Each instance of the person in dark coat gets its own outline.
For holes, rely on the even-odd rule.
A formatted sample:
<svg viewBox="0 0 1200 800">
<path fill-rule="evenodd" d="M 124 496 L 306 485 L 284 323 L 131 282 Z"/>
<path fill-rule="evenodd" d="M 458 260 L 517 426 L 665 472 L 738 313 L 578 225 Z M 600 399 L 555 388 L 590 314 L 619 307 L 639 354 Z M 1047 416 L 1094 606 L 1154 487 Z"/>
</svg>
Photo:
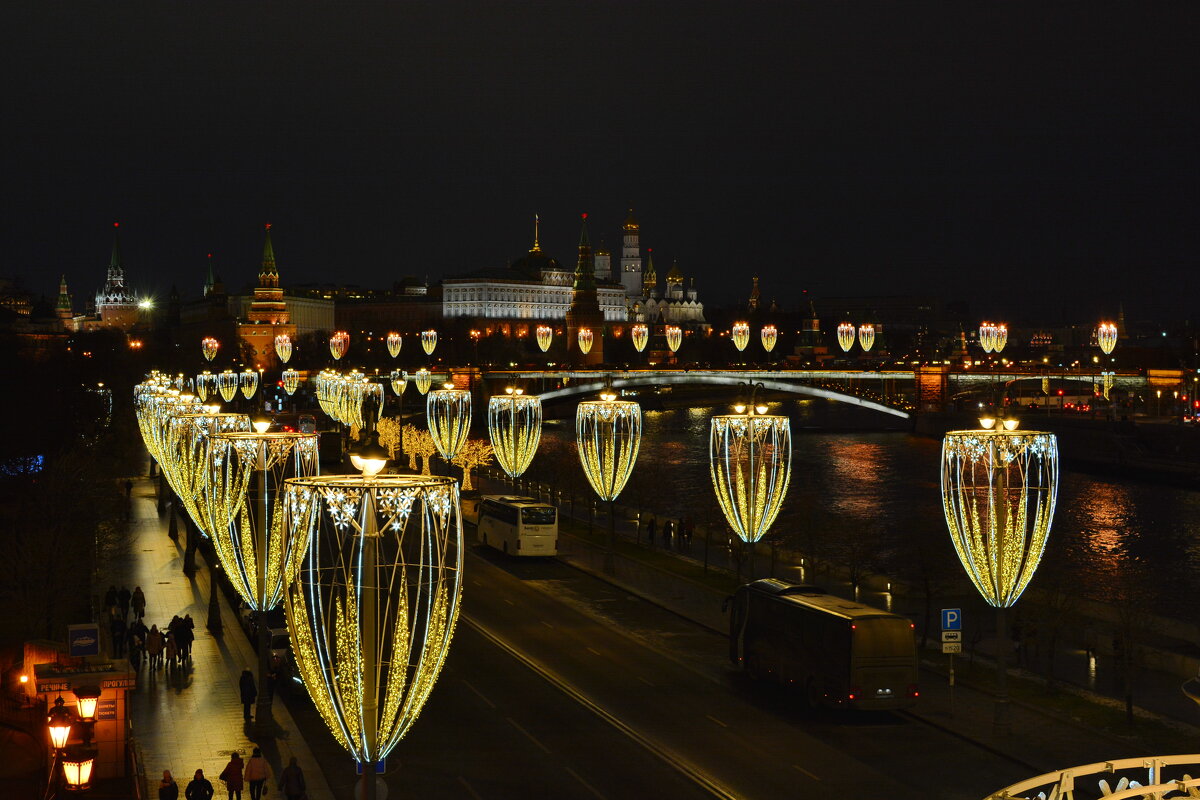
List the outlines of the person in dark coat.
<svg viewBox="0 0 1200 800">
<path fill-rule="evenodd" d="M 110 585 L 104 596 L 104 608 L 109 609 L 118 604 L 118 593 L 115 585 Z"/>
<path fill-rule="evenodd" d="M 159 800 L 178 800 L 179 794 L 179 788 L 177 783 L 173 780 L 173 776 L 169 770 L 164 770 L 162 779 L 158 789 L 158 796 Z"/>
<path fill-rule="evenodd" d="M 672 539 L 672 521 L 668 519 L 664 522 L 663 529 L 663 546 L 668 549 L 671 547 Z"/>
<path fill-rule="evenodd" d="M 240 698 L 244 708 L 244 718 L 247 722 L 251 720 L 251 706 L 254 704 L 257 697 L 257 691 L 253 675 L 249 669 L 244 669 L 239 680 Z"/>
<path fill-rule="evenodd" d="M 194 623 L 189 613 L 182 621 L 178 631 L 178 639 L 181 650 L 181 659 L 190 658 L 192 645 L 195 639 L 194 628 Z"/>
<path fill-rule="evenodd" d="M 131 596 L 131 605 L 137 619 L 142 619 L 145 613 L 146 601 L 144 594 L 140 586 L 137 586 Z"/>
<path fill-rule="evenodd" d="M 131 594 L 127 587 L 122 586 L 118 593 L 117 602 L 120 608 L 123 619 L 127 617 L 129 611 L 131 599 Z"/>
<path fill-rule="evenodd" d="M 299 800 L 306 794 L 306 785 L 302 769 L 298 766 L 297 759 L 293 755 L 288 765 L 279 775 L 279 787 L 287 800 Z"/>
<path fill-rule="evenodd" d="M 231 759 L 226 766 L 219 777 L 226 785 L 229 795 L 229 800 L 241 800 L 241 796 L 244 785 L 244 764 L 238 752 L 234 751 L 231 755 Z"/>
<path fill-rule="evenodd" d="M 214 790 L 212 784 L 204 777 L 202 768 L 195 771 L 194 779 L 188 785 L 185 791 L 185 796 L 186 800 L 211 800 L 214 795 Z"/>
<path fill-rule="evenodd" d="M 110 629 L 113 651 L 112 655 L 116 657 L 121 657 L 124 653 L 126 627 L 124 619 L 120 616 L 112 616 L 110 623 Z"/>
<path fill-rule="evenodd" d="M 652 514 L 648 523 L 647 524 L 648 543 L 653 547 L 657 524 L 656 519 Z"/>
</svg>

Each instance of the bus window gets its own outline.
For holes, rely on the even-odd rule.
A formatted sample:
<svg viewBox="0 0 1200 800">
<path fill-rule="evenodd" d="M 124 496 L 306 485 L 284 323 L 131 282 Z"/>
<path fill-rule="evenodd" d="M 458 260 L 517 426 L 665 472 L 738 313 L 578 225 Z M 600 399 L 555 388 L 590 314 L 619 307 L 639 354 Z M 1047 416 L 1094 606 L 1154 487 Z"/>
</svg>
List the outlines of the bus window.
<svg viewBox="0 0 1200 800">
<path fill-rule="evenodd" d="M 857 658 L 894 658 L 898 656 L 910 656 L 915 647 L 911 624 L 906 619 L 884 618 L 866 618 L 856 620 L 853 638 L 853 656 Z"/>
<path fill-rule="evenodd" d="M 555 523 L 556 519 L 556 509 L 549 506 L 544 506 L 540 507 L 527 507 L 522 509 L 522 522 L 526 525 L 551 525 Z"/>
</svg>

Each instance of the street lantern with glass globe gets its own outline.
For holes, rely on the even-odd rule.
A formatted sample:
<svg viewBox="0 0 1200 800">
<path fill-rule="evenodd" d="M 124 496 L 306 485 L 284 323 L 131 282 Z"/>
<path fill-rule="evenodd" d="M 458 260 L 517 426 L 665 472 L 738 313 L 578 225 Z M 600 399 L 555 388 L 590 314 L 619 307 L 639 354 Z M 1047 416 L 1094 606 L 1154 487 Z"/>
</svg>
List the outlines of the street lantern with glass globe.
<svg viewBox="0 0 1200 800">
<path fill-rule="evenodd" d="M 944 513 L 956 553 L 983 600 L 997 609 L 997 662 L 998 674 L 994 724 L 997 734 L 1008 735 L 1010 728 L 1007 689 L 1006 654 L 1007 650 L 1006 609 L 1017 602 L 1035 573 L 1047 543 L 1055 510 L 1059 467 L 1057 440 L 1054 433 L 1018 430 L 1017 419 L 981 418 L 981 430 L 948 431 L 943 441 L 941 486 Z"/>
<path fill-rule="evenodd" d="M 293 347 L 291 339 L 289 335 L 285 333 L 281 333 L 274 336 L 274 349 L 282 364 L 287 364 L 292 354 Z"/>
<path fill-rule="evenodd" d="M 583 355 L 587 355 L 593 347 L 594 337 L 593 331 L 589 328 L 580 328 L 577 333 L 577 339 L 579 350 Z"/>
<path fill-rule="evenodd" d="M 95 724 L 98 701 L 101 695 L 101 689 L 94 685 L 77 687 L 73 691 L 76 697 L 78 715 L 83 725 L 83 742 L 86 747 L 91 743 L 92 732 Z"/>
<path fill-rule="evenodd" d="M 744 322 L 738 322 L 733 324 L 731 331 L 732 341 L 739 352 L 744 351 L 749 342 L 750 334 L 750 327 L 748 323 Z"/>
<path fill-rule="evenodd" d="M 49 710 L 47 724 L 52 747 L 59 752 L 65 748 L 71 731 L 73 720 L 71 713 L 65 706 L 65 702 L 60 694 L 56 700 L 53 707 Z"/>
<path fill-rule="evenodd" d="M 631 337 L 635 348 L 639 353 L 643 353 L 648 342 L 649 334 L 649 330 L 647 325 L 638 323 L 632 326 L 631 331 Z"/>
<path fill-rule="evenodd" d="M 446 383 L 443 388 L 428 393 L 426 410 L 428 429 L 439 452 L 446 461 L 451 461 L 456 457 L 468 438 L 471 418 L 471 393 L 467 390 L 455 389 L 451 383 Z"/>
<path fill-rule="evenodd" d="M 375 765 L 393 750 L 414 724 L 437 680 L 453 636 L 460 605 L 463 544 L 459 490 L 454 478 L 366 473 L 355 476 L 327 476 L 291 479 L 285 484 L 285 525 L 300 557 L 291 572 L 285 605 L 299 675 L 314 705 L 336 740 L 364 767 L 364 797 L 375 797 Z"/>
<path fill-rule="evenodd" d="M 389 354 L 393 359 L 398 357 L 402 348 L 402 336 L 397 332 L 390 332 L 387 336 L 386 343 Z"/>
<path fill-rule="evenodd" d="M 537 345 L 543 353 L 547 352 L 552 342 L 553 336 L 553 331 L 552 327 L 545 325 L 538 325 L 535 332 Z"/>
<path fill-rule="evenodd" d="M 508 387 L 505 394 L 490 398 L 488 408 L 488 423 L 489 435 L 498 464 L 512 478 L 517 478 L 527 470 L 538 448 L 542 426 L 542 414 L 541 399 L 536 396 L 527 396 L 519 389 Z"/>
<path fill-rule="evenodd" d="M 854 345 L 856 334 L 856 329 L 852 322 L 847 321 L 839 324 L 837 328 L 837 338 L 840 346 L 844 352 L 849 352 Z"/>
<path fill-rule="evenodd" d="M 601 500 L 609 503 L 609 539 L 605 567 L 610 572 L 614 569 L 613 557 L 615 545 L 615 501 L 625 486 L 637 461 L 642 433 L 642 418 L 640 405 L 633 401 L 616 400 L 616 393 L 609 389 L 601 393 L 599 401 L 583 401 L 577 406 L 576 422 L 577 444 L 581 464 L 591 486 Z"/>
<path fill-rule="evenodd" d="M 218 340 L 212 337 L 204 337 L 201 342 L 202 348 L 202 353 L 205 359 L 210 362 L 213 360 L 219 350 L 220 344 Z"/>
<path fill-rule="evenodd" d="M 765 536 L 778 515 L 790 481 L 791 455 L 790 419 L 786 416 L 765 414 L 768 406 L 755 402 L 755 386 L 750 402 L 735 405 L 735 414 L 712 416 L 710 423 L 710 476 L 718 503 L 727 521 L 739 538 L 750 546 L 752 572 L 755 545 Z"/>
<path fill-rule="evenodd" d="M 61 758 L 63 778 L 68 792 L 81 792 L 89 788 L 95 761 L 96 751 L 87 747 L 79 748 L 72 747 L 67 749 Z"/>
<path fill-rule="evenodd" d="M 432 329 L 428 329 L 421 332 L 421 344 L 423 349 L 427 356 L 431 356 L 437 346 L 438 338 L 437 330 Z"/>
</svg>

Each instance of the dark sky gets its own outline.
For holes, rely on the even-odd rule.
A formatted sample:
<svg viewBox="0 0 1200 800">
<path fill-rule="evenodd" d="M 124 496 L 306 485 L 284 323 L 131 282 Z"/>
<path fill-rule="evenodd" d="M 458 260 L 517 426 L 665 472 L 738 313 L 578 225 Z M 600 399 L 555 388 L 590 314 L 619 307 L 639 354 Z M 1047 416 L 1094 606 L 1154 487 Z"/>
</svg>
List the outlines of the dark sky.
<svg viewBox="0 0 1200 800">
<path fill-rule="evenodd" d="M 1200 7 L 1193 3 L 1087 3 L 637 2 L 227 2 L 118 1 L 11 3 L 2 14 L 5 269 L 48 294 L 64 271 L 79 302 L 103 280 L 113 220 L 121 220 L 128 275 L 137 288 L 198 294 L 208 251 L 231 288 L 254 278 L 264 221 L 272 221 L 283 283 L 328 280 L 381 286 L 404 274 L 440 276 L 502 263 L 528 249 L 532 214 L 542 215 L 544 244 L 564 262 L 573 263 L 579 211 L 589 211 L 592 235 L 615 247 L 626 205 L 633 204 L 662 268 L 675 256 L 709 303 L 747 294 L 750 274 L 760 274 L 764 296 L 794 307 L 802 287 L 820 295 L 921 292 L 971 299 L 980 313 L 1005 316 L 1111 311 L 1121 301 L 1132 316 L 1191 313 L 1198 237 Z"/>
</svg>

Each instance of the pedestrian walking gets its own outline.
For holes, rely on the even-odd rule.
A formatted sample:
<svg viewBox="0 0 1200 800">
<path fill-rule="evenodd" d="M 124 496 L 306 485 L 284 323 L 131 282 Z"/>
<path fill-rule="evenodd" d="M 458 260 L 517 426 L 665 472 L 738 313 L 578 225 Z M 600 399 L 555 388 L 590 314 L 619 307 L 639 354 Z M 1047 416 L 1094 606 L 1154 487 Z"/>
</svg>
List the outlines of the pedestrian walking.
<svg viewBox="0 0 1200 800">
<path fill-rule="evenodd" d="M 131 596 L 131 605 L 138 621 L 144 617 L 146 602 L 145 596 L 140 586 L 137 586 Z"/>
<path fill-rule="evenodd" d="M 237 751 L 231 752 L 231 758 L 219 776 L 220 780 L 224 781 L 228 792 L 228 800 L 241 800 L 241 794 L 244 784 L 244 778 L 243 774 L 244 764 Z"/>
<path fill-rule="evenodd" d="M 250 800 L 259 800 L 265 793 L 265 783 L 269 776 L 269 768 L 266 760 L 262 755 L 261 748 L 255 747 L 251 758 L 246 762 L 244 772 L 244 779 L 248 785 Z"/>
<path fill-rule="evenodd" d="M 177 638 L 180 650 L 180 661 L 190 658 L 192 645 L 195 639 L 194 628 L 194 623 L 189 613 L 183 619 L 178 629 Z"/>
<path fill-rule="evenodd" d="M 204 776 L 202 768 L 195 771 L 194 779 L 189 783 L 185 791 L 185 800 L 211 800 L 214 795 L 214 790 L 212 785 Z"/>
<path fill-rule="evenodd" d="M 668 519 L 664 522 L 663 529 L 663 548 L 670 549 L 672 542 L 672 520 Z"/>
<path fill-rule="evenodd" d="M 118 604 L 118 593 L 115 585 L 110 585 L 104 596 L 104 608 L 112 610 L 111 609 Z"/>
<path fill-rule="evenodd" d="M 126 628 L 124 620 L 119 616 L 113 616 L 110 621 L 110 630 L 112 645 L 112 655 L 116 657 L 121 657 L 124 653 L 124 648 L 126 632 Z"/>
<path fill-rule="evenodd" d="M 178 654 L 178 648 L 174 632 L 168 631 L 165 644 L 164 655 L 167 668 L 171 669 L 175 667 Z"/>
<path fill-rule="evenodd" d="M 264 688 L 268 701 L 273 700 L 274 694 L 277 687 L 283 664 L 282 660 L 278 654 L 272 654 L 270 658 Z"/>
<path fill-rule="evenodd" d="M 131 599 L 131 594 L 127 587 L 122 586 L 117 595 L 117 600 L 121 613 L 123 619 L 127 617 L 129 611 Z"/>
<path fill-rule="evenodd" d="M 297 758 L 293 756 L 290 760 L 288 766 L 284 768 L 279 777 L 279 787 L 287 800 L 300 800 L 306 795 L 306 785 L 303 773 L 297 762 Z"/>
<path fill-rule="evenodd" d="M 131 500 L 131 495 L 133 487 L 132 480 L 127 478 L 124 484 L 125 492 L 127 501 Z"/>
<path fill-rule="evenodd" d="M 681 517 L 676 524 L 676 537 L 678 549 L 682 551 L 685 545 L 685 518 Z"/>
<path fill-rule="evenodd" d="M 146 650 L 149 657 L 149 663 L 152 670 L 157 669 L 161 662 L 161 657 L 165 644 L 165 640 L 162 633 L 158 629 L 156 625 L 152 625 L 146 639 Z"/>
<path fill-rule="evenodd" d="M 178 800 L 179 794 L 179 789 L 178 785 L 174 780 L 172 774 L 169 770 L 164 770 L 162 779 L 158 789 L 158 796 L 159 800 Z"/>
<path fill-rule="evenodd" d="M 656 519 L 652 514 L 647 526 L 648 541 L 651 547 L 653 547 L 657 524 Z"/>
<path fill-rule="evenodd" d="M 249 669 L 244 669 L 239 680 L 240 698 L 244 708 L 244 718 L 247 722 L 251 720 L 251 707 L 254 703 L 257 697 L 257 691 L 253 675 Z"/>
</svg>

